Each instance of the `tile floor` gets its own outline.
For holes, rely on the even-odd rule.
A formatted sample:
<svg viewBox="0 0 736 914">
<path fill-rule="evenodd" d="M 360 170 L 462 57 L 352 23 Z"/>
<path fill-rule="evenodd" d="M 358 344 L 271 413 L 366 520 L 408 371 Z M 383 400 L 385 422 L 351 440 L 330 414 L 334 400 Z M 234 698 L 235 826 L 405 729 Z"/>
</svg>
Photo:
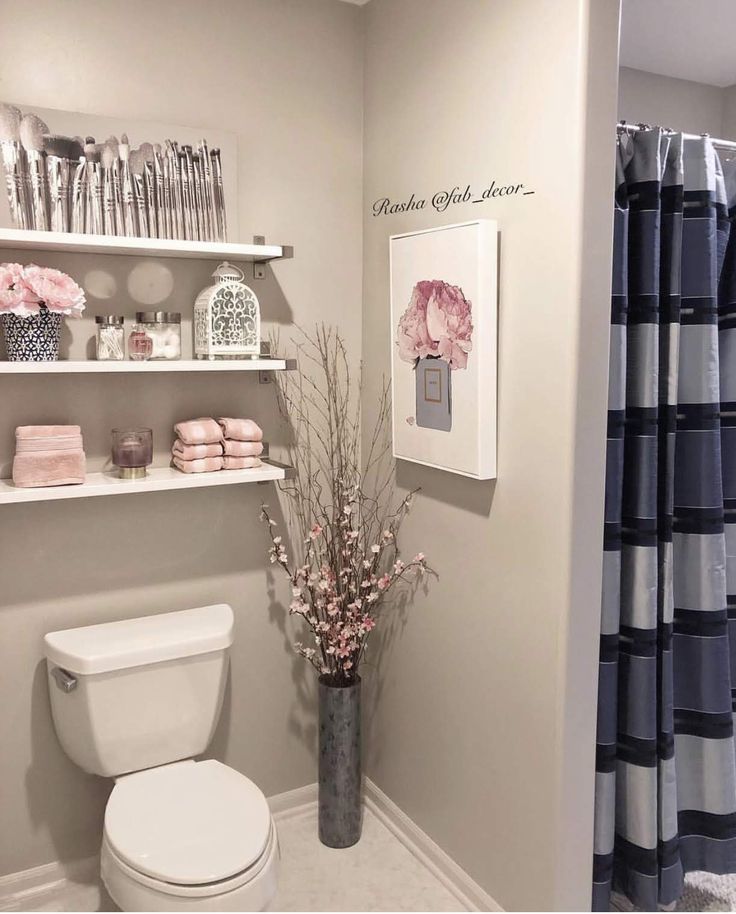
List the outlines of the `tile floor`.
<svg viewBox="0 0 736 914">
<path fill-rule="evenodd" d="M 413 856 L 371 812 L 365 810 L 362 840 L 352 848 L 336 850 L 325 847 L 317 839 L 316 810 L 277 821 L 282 857 L 279 891 L 273 909 L 277 911 L 458 911 L 467 910 L 417 858 Z M 117 909 L 99 884 L 67 884 L 61 889 L 30 897 L 16 911 L 113 911 Z"/>
</svg>

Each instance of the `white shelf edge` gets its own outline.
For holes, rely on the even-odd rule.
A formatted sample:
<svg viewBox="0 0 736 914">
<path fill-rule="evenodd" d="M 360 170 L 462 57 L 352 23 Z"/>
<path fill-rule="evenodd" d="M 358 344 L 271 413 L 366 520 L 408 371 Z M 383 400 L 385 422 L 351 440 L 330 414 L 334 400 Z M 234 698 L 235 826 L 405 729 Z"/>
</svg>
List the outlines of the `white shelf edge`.
<svg viewBox="0 0 736 914">
<path fill-rule="evenodd" d="M 150 238 L 137 238 L 4 228 L 0 228 L 0 248 L 43 251 L 59 251 L 71 253 L 91 253 L 136 256 L 151 256 L 213 260 L 226 260 L 254 262 L 265 262 L 292 256 L 292 248 L 280 245 L 262 244 L 246 244 L 226 242 L 206 242 Z"/>
<path fill-rule="evenodd" d="M 219 360 L 215 361 L 203 360 L 151 361 L 138 362 L 128 360 L 116 362 L 75 360 L 42 362 L 20 362 L 0 361 L 0 374 L 15 374 L 32 375 L 36 374 L 135 373 L 208 372 L 227 372 L 280 371 L 294 369 L 296 365 L 295 361 L 290 359 L 261 358 L 242 360 Z"/>
<path fill-rule="evenodd" d="M 274 461 L 264 461 L 262 467 L 239 470 L 226 470 L 197 474 L 185 474 L 172 467 L 151 467 L 143 480 L 123 480 L 108 471 L 88 474 L 83 484 L 32 488 L 17 488 L 10 479 L 0 479 L 0 504 L 13 504 L 105 496 L 138 494 L 157 491 L 165 491 L 274 481 L 290 478 L 292 468 Z"/>
</svg>

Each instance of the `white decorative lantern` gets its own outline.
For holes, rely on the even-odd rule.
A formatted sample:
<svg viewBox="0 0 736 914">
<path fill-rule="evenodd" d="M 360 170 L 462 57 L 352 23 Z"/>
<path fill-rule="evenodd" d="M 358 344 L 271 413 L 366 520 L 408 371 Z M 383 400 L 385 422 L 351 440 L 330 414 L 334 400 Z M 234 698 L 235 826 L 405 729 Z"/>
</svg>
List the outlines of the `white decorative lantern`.
<svg viewBox="0 0 736 914">
<path fill-rule="evenodd" d="M 260 308 L 256 294 L 243 282 L 244 272 L 225 261 L 214 271 L 215 283 L 202 291 L 197 297 L 194 307 L 194 332 L 195 354 L 198 359 L 207 359 L 256 357 L 260 355 Z"/>
</svg>

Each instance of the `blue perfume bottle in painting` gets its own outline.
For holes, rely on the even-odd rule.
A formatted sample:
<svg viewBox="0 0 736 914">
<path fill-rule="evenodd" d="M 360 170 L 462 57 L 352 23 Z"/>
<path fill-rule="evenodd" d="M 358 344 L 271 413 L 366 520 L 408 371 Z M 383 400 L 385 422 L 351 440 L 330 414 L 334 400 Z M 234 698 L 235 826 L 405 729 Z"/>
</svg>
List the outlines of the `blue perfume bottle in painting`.
<svg viewBox="0 0 736 914">
<path fill-rule="evenodd" d="M 413 363 L 416 389 L 415 417 L 406 420 L 412 425 L 447 432 L 452 430 L 452 410 L 451 379 L 453 370 L 465 370 L 472 347 L 473 326 L 471 313 L 472 305 L 465 297 L 461 288 L 441 280 L 423 280 L 414 285 L 409 303 L 398 322 L 397 343 L 400 360 Z"/>
<path fill-rule="evenodd" d="M 451 376 L 450 365 L 444 359 L 435 357 L 419 358 L 415 368 L 416 378 L 416 424 L 421 427 L 448 432 L 452 429 Z"/>
</svg>

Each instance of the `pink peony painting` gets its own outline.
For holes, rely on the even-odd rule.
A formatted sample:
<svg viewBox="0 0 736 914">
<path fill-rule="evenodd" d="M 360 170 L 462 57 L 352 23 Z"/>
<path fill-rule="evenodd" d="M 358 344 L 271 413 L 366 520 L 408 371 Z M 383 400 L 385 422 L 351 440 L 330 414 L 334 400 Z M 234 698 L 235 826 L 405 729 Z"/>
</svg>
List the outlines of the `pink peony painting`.
<svg viewBox="0 0 736 914">
<path fill-rule="evenodd" d="M 397 332 L 397 343 L 401 360 L 417 364 L 419 359 L 430 357 L 440 358 L 447 362 L 452 370 L 466 369 L 472 346 L 473 323 L 471 302 L 466 299 L 461 288 L 440 280 L 421 280 L 414 286 L 408 306 L 399 320 Z"/>
<path fill-rule="evenodd" d="M 495 475 L 495 440 L 496 420 L 498 227 L 492 220 L 478 219 L 463 223 L 422 229 L 390 236 L 390 271 L 391 317 L 389 336 L 391 353 L 393 454 L 397 458 L 479 479 L 490 479 Z"/>
</svg>

